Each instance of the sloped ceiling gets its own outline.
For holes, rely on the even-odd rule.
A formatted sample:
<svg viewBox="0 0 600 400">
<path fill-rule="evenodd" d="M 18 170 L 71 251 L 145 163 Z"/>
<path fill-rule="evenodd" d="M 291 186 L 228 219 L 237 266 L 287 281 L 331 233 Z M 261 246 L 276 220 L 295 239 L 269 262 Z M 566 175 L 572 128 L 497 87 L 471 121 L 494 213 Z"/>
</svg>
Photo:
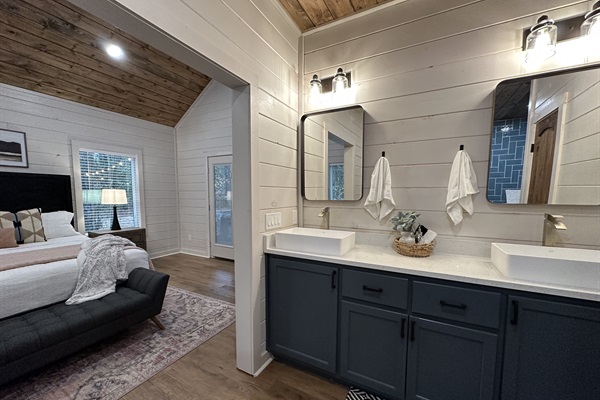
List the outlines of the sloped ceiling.
<svg viewBox="0 0 600 400">
<path fill-rule="evenodd" d="M 210 78 L 95 17 L 65 0 L 0 0 L 0 82 L 169 126 L 175 126 L 209 82 Z M 125 55 L 122 60 L 115 60 L 106 53 L 105 46 L 110 43 L 116 44 L 124 50 Z"/>
<path fill-rule="evenodd" d="M 392 0 L 279 0 L 280 3 L 302 32 L 303 32 L 349 16 Z"/>
</svg>

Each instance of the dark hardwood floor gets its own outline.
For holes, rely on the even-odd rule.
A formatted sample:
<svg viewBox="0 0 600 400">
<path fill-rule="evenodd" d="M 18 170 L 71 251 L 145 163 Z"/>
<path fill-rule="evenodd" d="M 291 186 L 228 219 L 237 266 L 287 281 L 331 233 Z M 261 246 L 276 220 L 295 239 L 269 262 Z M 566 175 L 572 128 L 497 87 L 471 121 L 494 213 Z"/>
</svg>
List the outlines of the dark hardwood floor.
<svg viewBox="0 0 600 400">
<path fill-rule="evenodd" d="M 235 348 L 235 324 L 231 326 L 212 338 L 122 398 L 128 400 L 179 399 L 208 399 L 231 400 L 235 399 L 266 400 L 277 399 L 284 400 L 345 400 L 347 388 L 319 377 L 288 366 L 275 360 L 256 378 L 236 369 Z M 155 268 L 170 275 L 170 285 L 178 287 L 230 302 L 234 302 L 234 272 L 233 263 L 227 260 L 209 259 L 182 254 L 153 259 Z"/>
</svg>

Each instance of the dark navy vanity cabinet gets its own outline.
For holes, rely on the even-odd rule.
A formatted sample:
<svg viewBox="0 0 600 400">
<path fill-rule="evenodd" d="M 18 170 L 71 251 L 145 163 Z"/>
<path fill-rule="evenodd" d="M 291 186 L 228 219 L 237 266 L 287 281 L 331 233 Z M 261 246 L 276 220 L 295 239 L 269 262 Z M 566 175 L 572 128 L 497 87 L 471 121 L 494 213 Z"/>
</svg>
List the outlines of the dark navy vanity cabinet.
<svg viewBox="0 0 600 400">
<path fill-rule="evenodd" d="M 276 357 L 327 376 L 345 384 L 359 387 L 390 400 L 551 400 L 600 399 L 600 304 L 463 283 L 272 255 L 267 255 L 267 348 Z"/>
<path fill-rule="evenodd" d="M 407 312 L 409 295 L 408 288 L 408 279 L 371 272 L 342 269 L 342 282 L 341 315 L 339 349 L 340 366 L 339 375 L 359 387 L 376 391 L 387 397 L 400 399 L 404 397 L 408 326 L 408 317 Z"/>
<path fill-rule="evenodd" d="M 338 292 L 339 268 L 334 266 L 318 265 L 298 260 L 289 260 L 272 257 L 269 262 L 268 271 L 268 313 L 269 317 L 268 338 L 271 352 L 305 364 L 328 373 L 335 373 L 336 369 L 338 313 Z"/>
<path fill-rule="evenodd" d="M 502 388 L 502 400 L 541 400 L 554 399 L 567 400 L 600 399 L 600 308 L 553 302 L 514 296 L 509 296 L 509 313 L 506 324 L 506 340 Z"/>
</svg>

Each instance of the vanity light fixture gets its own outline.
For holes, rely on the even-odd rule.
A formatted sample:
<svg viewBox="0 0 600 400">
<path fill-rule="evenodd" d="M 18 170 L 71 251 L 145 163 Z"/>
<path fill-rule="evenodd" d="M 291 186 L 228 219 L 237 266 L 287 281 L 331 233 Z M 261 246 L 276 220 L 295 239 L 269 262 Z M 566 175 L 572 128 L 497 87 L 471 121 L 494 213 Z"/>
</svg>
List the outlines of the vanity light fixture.
<svg viewBox="0 0 600 400">
<path fill-rule="evenodd" d="M 308 102 L 313 105 L 317 105 L 321 104 L 322 96 L 322 84 L 320 79 L 319 79 L 317 74 L 314 74 L 310 82 Z"/>
<path fill-rule="evenodd" d="M 342 68 L 338 68 L 337 72 L 333 79 L 332 84 L 332 91 L 334 94 L 343 92 L 345 90 L 349 87 L 349 82 L 347 77 Z"/>
<path fill-rule="evenodd" d="M 592 38 L 596 40 L 596 45 L 598 45 L 600 38 L 600 1 L 597 1 L 592 7 L 591 11 L 585 14 L 584 21 L 581 26 L 581 32 L 582 36 L 587 36 L 588 38 Z"/>
<path fill-rule="evenodd" d="M 557 33 L 557 28 L 553 20 L 548 18 L 548 16 L 544 15 L 540 17 L 535 25 L 531 27 L 531 32 L 526 36 L 525 49 L 526 53 L 525 58 L 525 63 L 535 63 L 546 60 L 551 57 L 556 53 Z"/>
</svg>

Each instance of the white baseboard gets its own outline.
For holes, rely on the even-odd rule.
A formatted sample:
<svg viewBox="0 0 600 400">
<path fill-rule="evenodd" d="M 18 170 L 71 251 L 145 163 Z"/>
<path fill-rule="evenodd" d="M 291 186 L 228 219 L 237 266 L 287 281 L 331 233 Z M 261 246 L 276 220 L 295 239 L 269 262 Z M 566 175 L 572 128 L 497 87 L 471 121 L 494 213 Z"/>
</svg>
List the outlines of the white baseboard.
<svg viewBox="0 0 600 400">
<path fill-rule="evenodd" d="M 255 372 L 253 376 L 256 377 L 260 375 L 273 360 L 272 356 L 271 358 L 270 356 L 261 367 Z"/>
</svg>

